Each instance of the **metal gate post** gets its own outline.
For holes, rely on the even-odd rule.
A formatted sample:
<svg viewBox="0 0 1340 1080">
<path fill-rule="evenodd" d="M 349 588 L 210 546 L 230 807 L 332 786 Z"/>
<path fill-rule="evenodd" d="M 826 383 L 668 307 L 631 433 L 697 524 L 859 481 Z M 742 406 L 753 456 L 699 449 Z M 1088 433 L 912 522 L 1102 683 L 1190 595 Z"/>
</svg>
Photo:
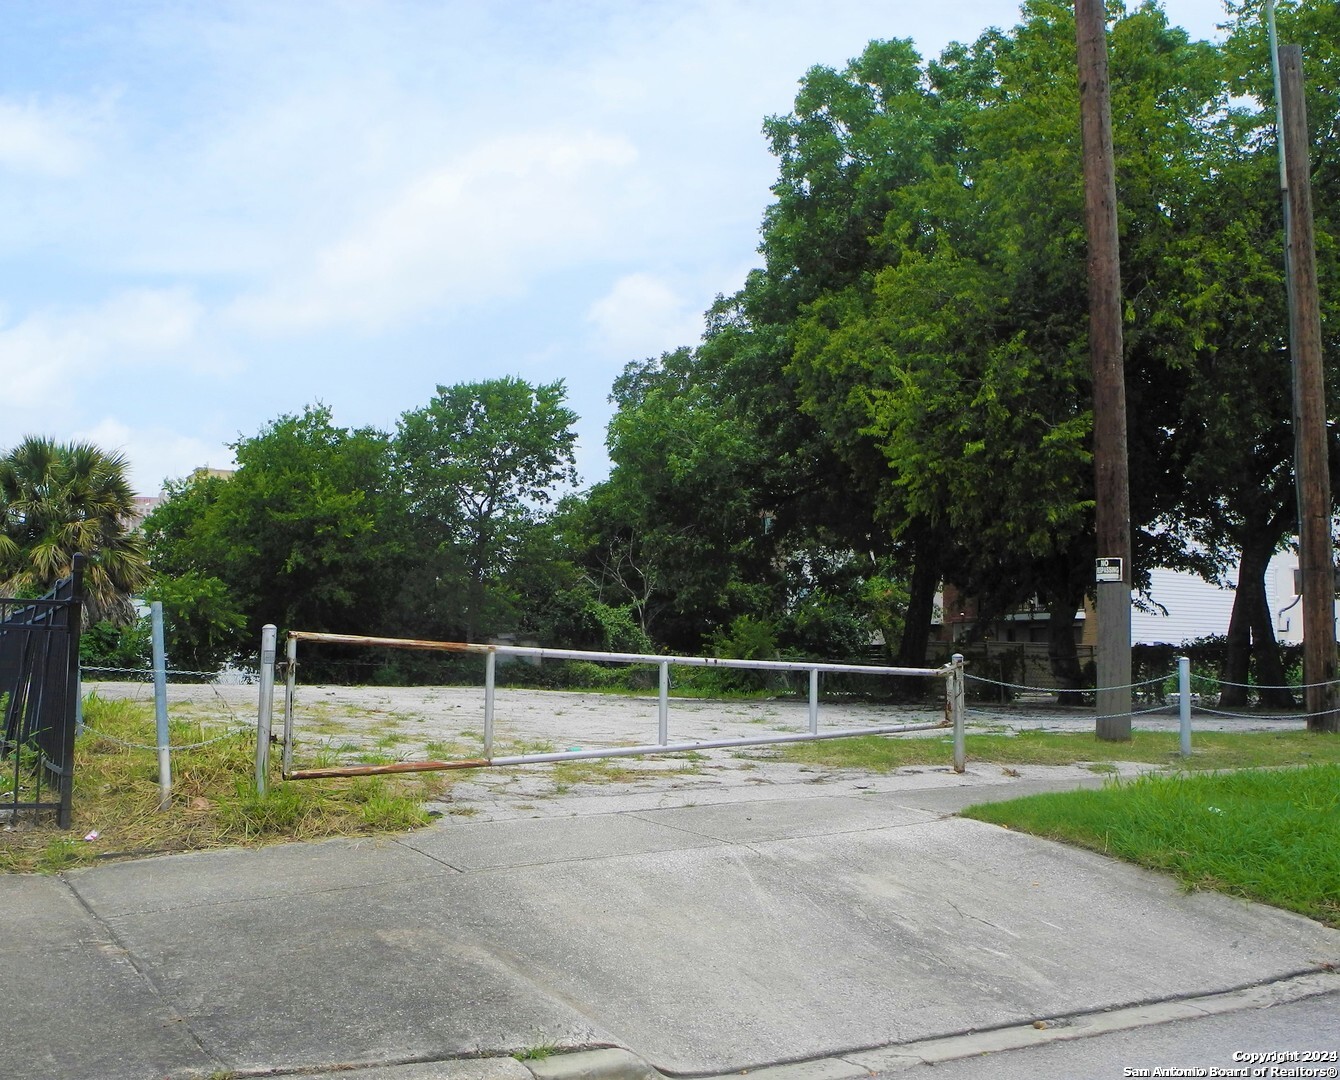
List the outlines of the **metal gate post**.
<svg viewBox="0 0 1340 1080">
<path fill-rule="evenodd" d="M 267 623 L 262 629 L 262 638 L 260 662 L 260 685 L 255 772 L 256 791 L 258 795 L 265 795 L 267 790 L 271 734 L 277 626 Z"/>
<path fill-rule="evenodd" d="M 659 745 L 668 745 L 669 675 L 669 663 L 664 661 L 659 664 L 658 724 L 658 737 Z"/>
<path fill-rule="evenodd" d="M 486 653 L 485 688 L 484 745 L 484 756 L 486 760 L 491 760 L 493 753 L 495 687 L 496 665 L 496 652 L 493 648 Z"/>
<path fill-rule="evenodd" d="M 951 713 L 953 722 L 953 766 L 956 773 L 964 773 L 966 766 L 965 731 L 966 691 L 964 670 L 965 660 L 963 654 L 954 654 L 952 658 L 952 670 L 946 681 L 950 700 Z"/>
<path fill-rule="evenodd" d="M 166 680 L 166 662 L 163 609 L 161 601 L 153 601 L 151 605 L 151 633 L 157 746 L 159 777 L 159 810 L 167 809 L 171 801 L 171 755 L 168 720 Z"/>
<path fill-rule="evenodd" d="M 819 672 L 817 668 L 811 668 L 809 672 L 809 730 L 811 734 L 817 734 L 818 730 L 819 696 Z"/>
<path fill-rule="evenodd" d="M 285 779 L 292 770 L 293 730 L 293 722 L 295 702 L 297 659 L 297 639 L 289 635 L 286 644 L 285 699 L 283 747 L 281 749 L 281 774 Z"/>
</svg>

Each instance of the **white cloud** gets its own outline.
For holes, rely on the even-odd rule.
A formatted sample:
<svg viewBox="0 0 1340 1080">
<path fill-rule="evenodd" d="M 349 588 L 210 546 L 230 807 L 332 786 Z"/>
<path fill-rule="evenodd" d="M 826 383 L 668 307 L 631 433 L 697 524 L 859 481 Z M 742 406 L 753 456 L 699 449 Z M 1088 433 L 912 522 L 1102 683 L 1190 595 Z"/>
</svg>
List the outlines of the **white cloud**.
<svg viewBox="0 0 1340 1080">
<path fill-rule="evenodd" d="M 91 157 L 91 147 L 88 142 L 88 120 L 70 108 L 0 100 L 0 169 L 60 178 L 72 176 L 83 169 Z"/>
<path fill-rule="evenodd" d="M 592 304 L 587 313 L 587 321 L 594 325 L 602 350 L 623 360 L 643 359 L 677 347 L 696 343 L 702 332 L 702 305 L 694 305 L 661 278 L 648 273 L 637 272 L 620 278 L 606 295 Z"/>
<path fill-rule="evenodd" d="M 44 309 L 31 314 L 13 326 L 0 327 L 0 384 L 6 388 L 6 405 L 37 409 L 56 404 L 60 395 L 86 375 L 107 373 L 109 367 L 138 366 L 159 361 L 187 345 L 194 336 L 204 311 L 188 288 L 156 289 L 125 290 L 100 305 L 78 309 Z"/>
<path fill-rule="evenodd" d="M 161 427 L 132 427 L 114 417 L 105 417 L 93 426 L 73 432 L 72 439 L 88 441 L 109 452 L 120 451 L 129 463 L 128 475 L 134 489 L 141 494 L 153 495 L 160 492 L 163 480 L 187 476 L 199 467 L 232 468 L 234 464 L 230 453 L 217 444 Z"/>
<path fill-rule="evenodd" d="M 428 308 L 451 308 L 521 291 L 534 276 L 599 247 L 608 240 L 609 223 L 603 216 L 621 197 L 617 178 L 637 157 L 629 141 L 592 132 L 572 134 L 543 132 L 494 138 L 450 165 L 434 169 L 409 182 L 389 203 L 317 253 L 294 276 L 259 294 L 241 298 L 231 312 L 240 323 L 259 330 L 293 330 L 349 324 L 377 330 Z"/>
</svg>

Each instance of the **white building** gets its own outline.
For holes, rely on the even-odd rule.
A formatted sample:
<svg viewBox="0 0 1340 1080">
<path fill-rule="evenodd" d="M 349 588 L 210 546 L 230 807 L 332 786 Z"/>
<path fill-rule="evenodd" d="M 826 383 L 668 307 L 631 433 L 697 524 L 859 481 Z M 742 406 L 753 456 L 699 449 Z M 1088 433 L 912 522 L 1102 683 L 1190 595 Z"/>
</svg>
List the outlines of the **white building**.
<svg viewBox="0 0 1340 1080">
<path fill-rule="evenodd" d="M 1219 588 L 1189 574 L 1167 570 L 1154 570 L 1151 575 L 1151 599 L 1167 610 L 1165 615 L 1132 610 L 1132 640 L 1136 643 L 1179 643 L 1203 636 L 1227 634 L 1235 593 L 1233 589 Z M 1266 592 L 1277 640 L 1294 643 L 1302 642 L 1301 604 L 1294 590 L 1294 572 L 1299 565 L 1297 553 L 1285 551 L 1276 555 L 1266 570 Z M 1233 581 L 1237 575 L 1234 569 L 1227 577 Z"/>
</svg>

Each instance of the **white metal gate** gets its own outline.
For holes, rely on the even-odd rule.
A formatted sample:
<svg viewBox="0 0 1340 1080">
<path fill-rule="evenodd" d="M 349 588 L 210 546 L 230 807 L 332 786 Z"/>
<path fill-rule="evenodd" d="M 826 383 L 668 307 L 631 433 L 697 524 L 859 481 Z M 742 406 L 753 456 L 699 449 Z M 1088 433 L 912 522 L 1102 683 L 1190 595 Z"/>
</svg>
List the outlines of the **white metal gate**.
<svg viewBox="0 0 1340 1080">
<path fill-rule="evenodd" d="M 799 661 L 691 657 L 556 649 L 500 644 L 477 644 L 292 631 L 287 635 L 281 769 L 283 779 L 308 779 L 422 771 L 483 768 L 778 744 L 881 734 L 886 735 L 953 727 L 955 771 L 964 772 L 964 660 L 960 654 L 940 668 L 920 668 Z M 298 650 L 299 641 L 483 655 L 485 665 L 482 757 L 342 766 L 295 770 L 292 766 Z M 575 660 L 657 666 L 659 672 L 657 741 L 638 745 L 494 756 L 495 670 L 498 655 L 547 660 Z M 801 732 L 680 742 L 670 740 L 670 668 L 674 666 L 808 672 L 809 682 L 808 730 Z M 945 717 L 939 721 L 868 726 L 857 729 L 819 730 L 820 676 L 835 673 L 941 679 L 945 682 Z M 256 774 L 258 789 L 264 791 L 269 765 L 277 640 L 274 626 L 266 626 L 262 646 L 261 699 L 259 712 Z"/>
</svg>

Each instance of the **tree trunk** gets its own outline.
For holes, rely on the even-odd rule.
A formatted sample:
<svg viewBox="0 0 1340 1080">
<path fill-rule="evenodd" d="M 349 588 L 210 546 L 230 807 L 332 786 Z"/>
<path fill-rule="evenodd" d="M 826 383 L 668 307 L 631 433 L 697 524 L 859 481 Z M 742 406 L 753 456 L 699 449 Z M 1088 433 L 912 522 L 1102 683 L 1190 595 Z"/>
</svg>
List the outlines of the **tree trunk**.
<svg viewBox="0 0 1340 1080">
<path fill-rule="evenodd" d="M 1265 707 L 1290 709 L 1296 706 L 1292 692 L 1285 687 L 1286 677 L 1274 632 L 1272 616 L 1265 591 L 1263 567 L 1260 585 L 1261 596 L 1259 604 L 1255 606 L 1255 618 L 1252 623 L 1253 653 L 1255 658 L 1257 679 L 1260 690 L 1260 703 Z"/>
<path fill-rule="evenodd" d="M 1083 674 L 1079 663 L 1075 635 L 1075 615 L 1082 601 L 1082 593 L 1077 598 L 1074 594 L 1049 598 L 1047 604 L 1049 629 L 1048 656 L 1051 673 L 1058 686 L 1057 704 L 1079 705 L 1082 701 L 1082 696 L 1079 692 L 1083 683 Z"/>
<path fill-rule="evenodd" d="M 1248 537 L 1243 545 L 1237 585 L 1227 637 L 1228 648 L 1224 666 L 1219 704 L 1224 707 L 1243 707 L 1247 705 L 1252 662 L 1254 658 L 1258 684 L 1271 688 L 1260 691 L 1261 704 L 1272 707 L 1293 708 L 1292 693 L 1283 688 L 1285 676 L 1280 659 L 1265 587 L 1265 577 L 1276 539 L 1273 534 Z"/>
<path fill-rule="evenodd" d="M 1243 574 L 1241 566 L 1239 572 L 1239 587 L 1234 598 L 1227 634 L 1227 649 L 1224 668 L 1221 674 L 1221 687 L 1218 703 L 1220 707 L 1244 707 L 1247 703 L 1247 684 L 1250 672 L 1251 644 L 1251 621 L 1249 611 L 1250 601 L 1241 586 Z"/>
<path fill-rule="evenodd" d="M 938 587 L 942 560 L 938 546 L 932 543 L 918 543 L 916 560 L 909 585 L 909 597 L 903 630 L 895 658 L 896 666 L 921 667 L 925 665 L 933 614 L 935 593 Z"/>
</svg>

